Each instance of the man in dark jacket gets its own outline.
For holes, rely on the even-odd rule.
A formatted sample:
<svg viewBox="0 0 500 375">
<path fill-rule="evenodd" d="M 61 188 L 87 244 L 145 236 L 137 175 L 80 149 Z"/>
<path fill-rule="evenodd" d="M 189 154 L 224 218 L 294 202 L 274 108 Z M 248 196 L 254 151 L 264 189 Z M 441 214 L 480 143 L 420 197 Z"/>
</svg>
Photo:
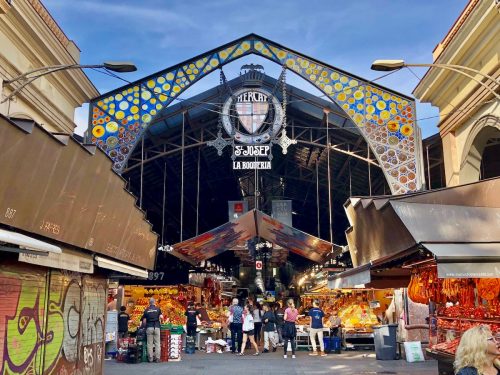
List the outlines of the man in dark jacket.
<svg viewBox="0 0 500 375">
<path fill-rule="evenodd" d="M 143 322 L 146 326 L 147 346 L 148 358 L 149 362 L 160 362 L 161 355 L 160 342 L 160 321 L 163 317 L 161 310 L 155 304 L 155 299 L 151 297 L 149 307 L 145 310 L 142 319 Z M 154 355 L 153 352 L 153 346 L 154 348 Z"/>
<path fill-rule="evenodd" d="M 282 331 L 284 323 L 284 310 L 282 307 L 282 303 L 278 301 L 275 305 L 276 326 L 278 335 L 279 343 L 281 347 L 283 344 L 283 340 Z"/>
<path fill-rule="evenodd" d="M 194 303 L 190 302 L 187 309 L 185 313 L 186 319 L 187 336 L 195 337 L 196 335 L 196 331 L 198 323 L 198 319 L 202 320 L 201 319 L 201 315 L 198 309 L 196 309 Z"/>
<path fill-rule="evenodd" d="M 128 323 L 130 318 L 128 314 L 126 312 L 126 307 L 121 305 L 120 312 L 118 315 L 118 337 L 120 338 L 124 338 L 128 337 Z"/>
<path fill-rule="evenodd" d="M 264 333 L 264 349 L 263 353 L 269 353 L 269 341 L 271 341 L 272 347 L 272 351 L 275 353 L 278 340 L 278 335 L 276 329 L 276 317 L 274 313 L 270 308 L 269 304 L 267 303 L 263 304 L 264 313 L 262 318 Z"/>
</svg>

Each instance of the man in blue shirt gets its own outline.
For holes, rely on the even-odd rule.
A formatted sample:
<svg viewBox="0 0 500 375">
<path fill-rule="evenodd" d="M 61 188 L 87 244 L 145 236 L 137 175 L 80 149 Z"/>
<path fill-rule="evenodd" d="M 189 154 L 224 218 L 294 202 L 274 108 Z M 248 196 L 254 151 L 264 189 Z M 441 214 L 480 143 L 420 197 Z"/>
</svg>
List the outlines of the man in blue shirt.
<svg viewBox="0 0 500 375">
<path fill-rule="evenodd" d="M 237 298 L 233 298 L 232 305 L 230 308 L 230 314 L 229 318 L 231 335 L 231 349 L 232 353 L 241 353 L 242 341 L 243 317 L 242 319 L 243 311 L 243 307 L 239 306 L 239 302 Z M 236 343 L 239 345 L 236 348 Z"/>
<path fill-rule="evenodd" d="M 310 324 L 310 330 L 309 328 L 311 342 L 313 350 L 309 355 L 314 356 L 318 355 L 316 343 L 316 334 L 318 337 L 321 352 L 320 355 L 322 356 L 326 356 L 326 353 L 324 352 L 323 331 L 323 322 L 324 312 L 319 308 L 319 304 L 318 300 L 313 300 L 313 308 L 309 310 Z"/>
</svg>

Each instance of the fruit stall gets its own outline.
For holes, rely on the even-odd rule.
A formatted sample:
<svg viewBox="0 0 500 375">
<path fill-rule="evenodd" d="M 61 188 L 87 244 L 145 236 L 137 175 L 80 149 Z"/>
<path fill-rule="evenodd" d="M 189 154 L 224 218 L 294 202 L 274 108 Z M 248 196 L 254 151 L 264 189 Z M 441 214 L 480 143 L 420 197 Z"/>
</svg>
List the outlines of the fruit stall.
<svg viewBox="0 0 500 375">
<path fill-rule="evenodd" d="M 494 278 L 438 278 L 436 266 L 432 265 L 427 267 L 413 270 L 411 279 L 408 289 L 408 295 L 411 301 L 428 304 L 430 300 L 437 306 L 431 317 L 429 335 L 430 346 L 427 350 L 428 354 L 438 360 L 439 374 L 453 374 L 452 366 L 455 353 L 460 342 L 461 334 L 468 329 L 477 325 L 488 325 L 495 335 L 500 335 L 500 279 Z"/>
<path fill-rule="evenodd" d="M 129 332 L 135 332 L 141 324 L 141 318 L 145 309 L 148 307 L 150 298 L 155 298 L 157 306 L 161 309 L 164 316 L 164 320 L 175 326 L 183 326 L 186 320 L 185 315 L 186 308 L 189 301 L 199 302 L 202 301 L 218 301 L 221 297 L 213 297 L 211 293 L 214 293 L 212 288 L 204 288 L 188 285 L 164 286 L 136 286 L 128 285 L 124 287 L 124 297 L 125 305 L 130 316 L 129 327 Z M 211 306 L 207 311 L 211 322 L 202 322 L 206 326 L 214 326 L 219 329 L 223 321 L 227 320 L 224 309 L 220 306 Z"/>
</svg>

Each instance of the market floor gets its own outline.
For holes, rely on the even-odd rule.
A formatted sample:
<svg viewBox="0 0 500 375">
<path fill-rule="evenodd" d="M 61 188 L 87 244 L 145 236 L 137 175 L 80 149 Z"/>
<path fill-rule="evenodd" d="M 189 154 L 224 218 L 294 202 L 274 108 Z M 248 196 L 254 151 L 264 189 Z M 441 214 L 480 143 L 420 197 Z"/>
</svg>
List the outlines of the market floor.
<svg viewBox="0 0 500 375">
<path fill-rule="evenodd" d="M 298 351 L 296 359 L 284 359 L 282 351 L 274 353 L 266 353 L 256 357 L 251 355 L 252 351 L 247 351 L 248 355 L 241 357 L 236 356 L 230 353 L 216 354 L 218 353 L 208 354 L 198 351 L 193 355 L 184 355 L 181 362 L 127 364 L 109 360 L 105 361 L 104 370 L 105 375 L 130 375 L 134 374 L 161 375 L 167 374 L 172 375 L 207 375 L 211 374 L 224 375 L 230 373 L 236 373 L 244 375 L 263 374 L 281 375 L 306 374 L 391 375 L 407 374 L 432 375 L 438 374 L 437 362 L 433 360 L 419 363 L 408 363 L 404 360 L 386 361 L 377 361 L 373 352 L 344 352 L 340 355 L 331 354 L 326 357 L 310 357 L 306 351 Z"/>
</svg>

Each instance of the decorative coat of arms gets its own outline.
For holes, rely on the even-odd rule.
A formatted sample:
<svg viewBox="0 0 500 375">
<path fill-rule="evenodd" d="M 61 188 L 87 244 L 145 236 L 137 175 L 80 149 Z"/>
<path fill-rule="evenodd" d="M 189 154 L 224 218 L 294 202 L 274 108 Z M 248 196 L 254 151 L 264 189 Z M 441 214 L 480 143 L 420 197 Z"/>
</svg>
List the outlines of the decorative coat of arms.
<svg viewBox="0 0 500 375">
<path fill-rule="evenodd" d="M 297 143 L 286 136 L 286 96 L 285 69 L 278 80 L 278 84 L 282 86 L 283 96 L 282 104 L 271 91 L 262 87 L 264 75 L 262 66 L 250 64 L 242 67 L 242 87 L 233 93 L 228 86 L 227 90 L 229 94 L 222 107 L 217 139 L 206 143 L 210 146 L 216 147 L 220 156 L 226 145 L 232 145 L 233 151 L 232 156 L 234 169 L 271 169 L 272 150 L 272 144 L 280 144 L 285 155 L 289 145 Z M 230 141 L 223 139 L 221 128 L 229 135 Z M 227 86 L 225 75 L 221 71 L 221 82 Z M 260 157 L 267 157 L 267 161 L 256 161 Z M 252 160 L 236 160 L 239 158 L 252 158 Z"/>
</svg>

